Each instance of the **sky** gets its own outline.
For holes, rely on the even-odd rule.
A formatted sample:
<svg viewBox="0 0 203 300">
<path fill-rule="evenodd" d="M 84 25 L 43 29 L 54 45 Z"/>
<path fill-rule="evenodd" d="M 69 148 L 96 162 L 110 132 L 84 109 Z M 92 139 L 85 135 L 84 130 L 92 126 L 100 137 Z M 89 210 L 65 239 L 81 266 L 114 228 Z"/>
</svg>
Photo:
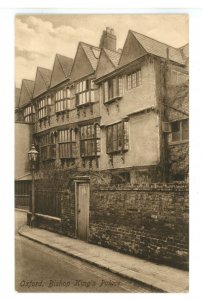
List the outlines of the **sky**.
<svg viewBox="0 0 203 300">
<path fill-rule="evenodd" d="M 20 88 L 22 79 L 26 79 L 35 80 L 37 66 L 52 69 L 56 53 L 70 57 L 74 59 L 79 41 L 82 41 L 93 45 L 98 46 L 102 32 L 107 26 L 113 28 L 117 37 L 117 48 L 123 48 L 124 43 L 129 29 L 136 31 L 175 47 L 179 47 L 184 45 L 189 42 L 188 33 L 188 16 L 183 14 L 141 15 L 136 14 L 120 15 L 75 15 L 42 15 L 37 14 L 33 15 L 17 15 L 15 25 L 15 73 L 16 87 Z"/>
</svg>

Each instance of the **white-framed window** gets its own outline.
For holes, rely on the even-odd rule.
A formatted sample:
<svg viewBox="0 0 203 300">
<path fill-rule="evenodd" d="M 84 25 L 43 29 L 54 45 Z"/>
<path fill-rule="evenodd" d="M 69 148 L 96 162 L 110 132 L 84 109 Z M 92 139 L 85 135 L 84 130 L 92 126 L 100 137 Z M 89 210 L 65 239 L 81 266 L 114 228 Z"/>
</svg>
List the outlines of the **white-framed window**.
<svg viewBox="0 0 203 300">
<path fill-rule="evenodd" d="M 65 88 L 56 92 L 55 110 L 57 112 L 55 113 L 60 112 L 71 109 L 71 101 L 70 96 L 71 98 L 70 88 L 68 87 Z"/>
<path fill-rule="evenodd" d="M 31 104 L 25 108 L 24 109 L 23 113 L 25 122 L 28 123 L 32 123 L 33 121 L 33 116 L 35 112 L 34 106 Z"/>
<path fill-rule="evenodd" d="M 136 71 L 127 75 L 127 90 L 129 90 L 141 85 L 142 83 L 141 69 L 140 69 Z"/>
<path fill-rule="evenodd" d="M 38 119 L 41 119 L 47 117 L 49 113 L 49 109 L 48 108 L 52 103 L 51 97 L 49 96 L 48 96 L 44 98 L 40 100 L 39 99 L 38 106 Z"/>
<path fill-rule="evenodd" d="M 84 105 L 88 103 L 96 102 L 95 101 L 95 94 L 94 90 L 95 86 L 93 80 L 88 79 L 77 83 L 76 86 L 75 90 L 76 92 L 76 104 L 77 106 Z"/>
<path fill-rule="evenodd" d="M 104 82 L 103 85 L 103 102 L 106 103 L 112 100 L 123 96 L 123 78 L 121 77 L 116 77 L 114 78 Z"/>
</svg>

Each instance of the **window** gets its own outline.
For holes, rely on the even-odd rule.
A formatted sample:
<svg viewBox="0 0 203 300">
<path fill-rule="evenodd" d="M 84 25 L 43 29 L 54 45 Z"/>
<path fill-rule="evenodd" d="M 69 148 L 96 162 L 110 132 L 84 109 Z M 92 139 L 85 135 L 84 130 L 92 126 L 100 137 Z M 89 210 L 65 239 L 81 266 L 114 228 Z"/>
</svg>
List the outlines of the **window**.
<svg viewBox="0 0 203 300">
<path fill-rule="evenodd" d="M 137 71 L 127 75 L 127 89 L 129 90 L 134 88 L 140 85 L 141 85 L 142 81 L 141 74 L 141 70 L 137 70 Z"/>
<path fill-rule="evenodd" d="M 87 103 L 95 102 L 94 88 L 94 84 L 93 81 L 88 79 L 80 82 L 76 84 L 76 104 L 77 106 L 82 105 L 89 104 Z"/>
<path fill-rule="evenodd" d="M 81 157 L 86 157 L 99 156 L 100 154 L 100 128 L 98 124 L 94 125 L 90 125 L 82 126 L 80 129 L 80 145 Z"/>
<path fill-rule="evenodd" d="M 76 143 L 75 130 L 73 129 L 67 129 L 63 130 L 60 130 L 59 133 L 59 156 L 62 160 L 64 158 L 68 159 L 75 158 L 76 156 Z"/>
<path fill-rule="evenodd" d="M 70 90 L 69 88 L 66 88 L 62 90 L 56 92 L 56 96 L 55 109 L 56 113 L 59 112 L 66 111 L 64 110 L 69 110 L 71 107 Z"/>
<path fill-rule="evenodd" d="M 128 121 L 124 121 L 116 124 L 111 125 L 107 127 L 107 153 L 112 153 L 122 151 L 127 151 L 128 149 L 129 140 L 128 139 Z"/>
<path fill-rule="evenodd" d="M 38 119 L 40 119 L 44 118 L 48 116 L 50 111 L 49 108 L 49 107 L 51 104 L 51 97 L 49 96 L 45 98 L 40 100 L 38 104 Z"/>
<path fill-rule="evenodd" d="M 173 142 L 184 141 L 189 139 L 189 119 L 183 119 L 185 120 L 180 120 L 172 122 L 171 125 L 171 141 Z"/>
<path fill-rule="evenodd" d="M 123 78 L 121 77 L 117 77 L 103 83 L 103 99 L 104 103 L 106 103 L 112 100 L 114 100 L 118 98 L 123 96 Z"/>
<path fill-rule="evenodd" d="M 32 123 L 33 121 L 33 115 L 35 112 L 34 106 L 33 105 L 29 105 L 29 106 L 25 108 L 23 113 L 24 115 L 24 119 L 26 123 Z"/>
<path fill-rule="evenodd" d="M 57 158 L 56 157 L 56 140 L 55 136 L 53 132 L 51 132 L 46 134 L 42 136 L 41 135 L 40 142 L 40 152 L 41 160 L 44 161 Z"/>
</svg>

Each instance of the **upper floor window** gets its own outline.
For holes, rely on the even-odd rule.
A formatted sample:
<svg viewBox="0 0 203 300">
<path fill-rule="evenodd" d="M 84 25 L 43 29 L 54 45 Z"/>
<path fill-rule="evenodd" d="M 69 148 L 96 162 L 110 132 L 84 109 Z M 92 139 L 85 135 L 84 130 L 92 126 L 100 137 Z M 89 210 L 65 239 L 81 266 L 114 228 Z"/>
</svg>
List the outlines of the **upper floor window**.
<svg viewBox="0 0 203 300">
<path fill-rule="evenodd" d="M 87 103 L 95 102 L 94 85 L 93 81 L 88 79 L 89 80 L 84 80 L 76 84 L 76 90 L 75 88 L 76 98 L 76 104 L 77 106 L 82 105 L 89 104 Z"/>
<path fill-rule="evenodd" d="M 57 158 L 56 157 L 56 141 L 55 134 L 52 132 L 45 134 L 40 137 L 40 152 L 41 160 L 44 161 Z"/>
<path fill-rule="evenodd" d="M 121 77 L 117 77 L 115 78 L 114 78 L 104 82 L 103 85 L 103 99 L 104 103 L 106 103 L 112 100 L 114 100 L 118 98 L 123 96 L 123 78 Z"/>
<path fill-rule="evenodd" d="M 180 120 L 172 122 L 171 123 L 171 140 L 172 142 L 176 142 L 185 141 L 189 139 L 189 119 L 182 119 L 184 120 Z"/>
<path fill-rule="evenodd" d="M 107 153 L 111 153 L 123 151 L 127 151 L 128 149 L 129 138 L 128 135 L 128 121 L 124 121 L 108 126 L 107 129 Z"/>
<path fill-rule="evenodd" d="M 56 112 L 59 112 L 70 109 L 71 107 L 71 101 L 70 96 L 71 98 L 70 89 L 68 88 L 66 88 L 56 92 L 56 97 L 55 108 Z"/>
<path fill-rule="evenodd" d="M 49 114 L 49 107 L 52 103 L 51 102 L 51 97 L 49 96 L 43 99 L 39 100 L 38 105 L 38 119 L 41 119 L 48 116 Z"/>
<path fill-rule="evenodd" d="M 127 89 L 129 90 L 134 88 L 140 85 L 141 85 L 142 81 L 141 75 L 141 71 L 140 69 L 132 73 L 127 75 Z"/>
<path fill-rule="evenodd" d="M 75 158 L 76 156 L 76 143 L 75 130 L 73 129 L 66 129 L 64 130 L 60 130 L 59 133 L 59 158 L 63 159 L 64 158 Z"/>
<path fill-rule="evenodd" d="M 93 124 L 91 125 L 82 126 L 80 129 L 80 145 L 81 157 L 86 157 L 99 156 L 100 154 L 100 127 L 97 123 L 96 125 Z"/>
<path fill-rule="evenodd" d="M 35 113 L 35 109 L 33 105 L 29 105 L 29 106 L 25 108 L 23 113 L 24 115 L 24 119 L 26 123 L 32 123 L 33 121 L 33 114 Z"/>
</svg>

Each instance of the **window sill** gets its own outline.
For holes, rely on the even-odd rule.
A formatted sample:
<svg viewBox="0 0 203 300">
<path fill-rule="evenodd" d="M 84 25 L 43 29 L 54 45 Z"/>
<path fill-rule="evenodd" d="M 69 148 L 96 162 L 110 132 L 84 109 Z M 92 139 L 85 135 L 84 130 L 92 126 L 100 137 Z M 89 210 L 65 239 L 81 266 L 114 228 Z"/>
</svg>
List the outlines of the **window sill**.
<svg viewBox="0 0 203 300">
<path fill-rule="evenodd" d="M 112 98 L 105 102 L 104 101 L 104 105 L 107 105 L 117 101 L 121 99 L 123 96 L 117 96 L 113 98 Z"/>
<path fill-rule="evenodd" d="M 91 155 L 81 156 L 82 159 L 85 159 L 98 157 L 101 155 L 99 154 L 94 154 L 96 155 Z"/>
<path fill-rule="evenodd" d="M 176 145 L 189 143 L 189 140 L 185 140 L 181 141 L 172 141 L 174 142 L 170 141 L 169 143 L 169 147 L 170 146 Z"/>
<path fill-rule="evenodd" d="M 118 154 L 122 154 L 128 151 L 128 149 L 123 149 L 125 150 L 116 150 L 107 152 L 108 155 Z"/>
<path fill-rule="evenodd" d="M 76 105 L 77 108 L 80 108 L 88 106 L 93 104 L 96 102 L 90 102 L 92 101 L 82 104 Z"/>
</svg>

